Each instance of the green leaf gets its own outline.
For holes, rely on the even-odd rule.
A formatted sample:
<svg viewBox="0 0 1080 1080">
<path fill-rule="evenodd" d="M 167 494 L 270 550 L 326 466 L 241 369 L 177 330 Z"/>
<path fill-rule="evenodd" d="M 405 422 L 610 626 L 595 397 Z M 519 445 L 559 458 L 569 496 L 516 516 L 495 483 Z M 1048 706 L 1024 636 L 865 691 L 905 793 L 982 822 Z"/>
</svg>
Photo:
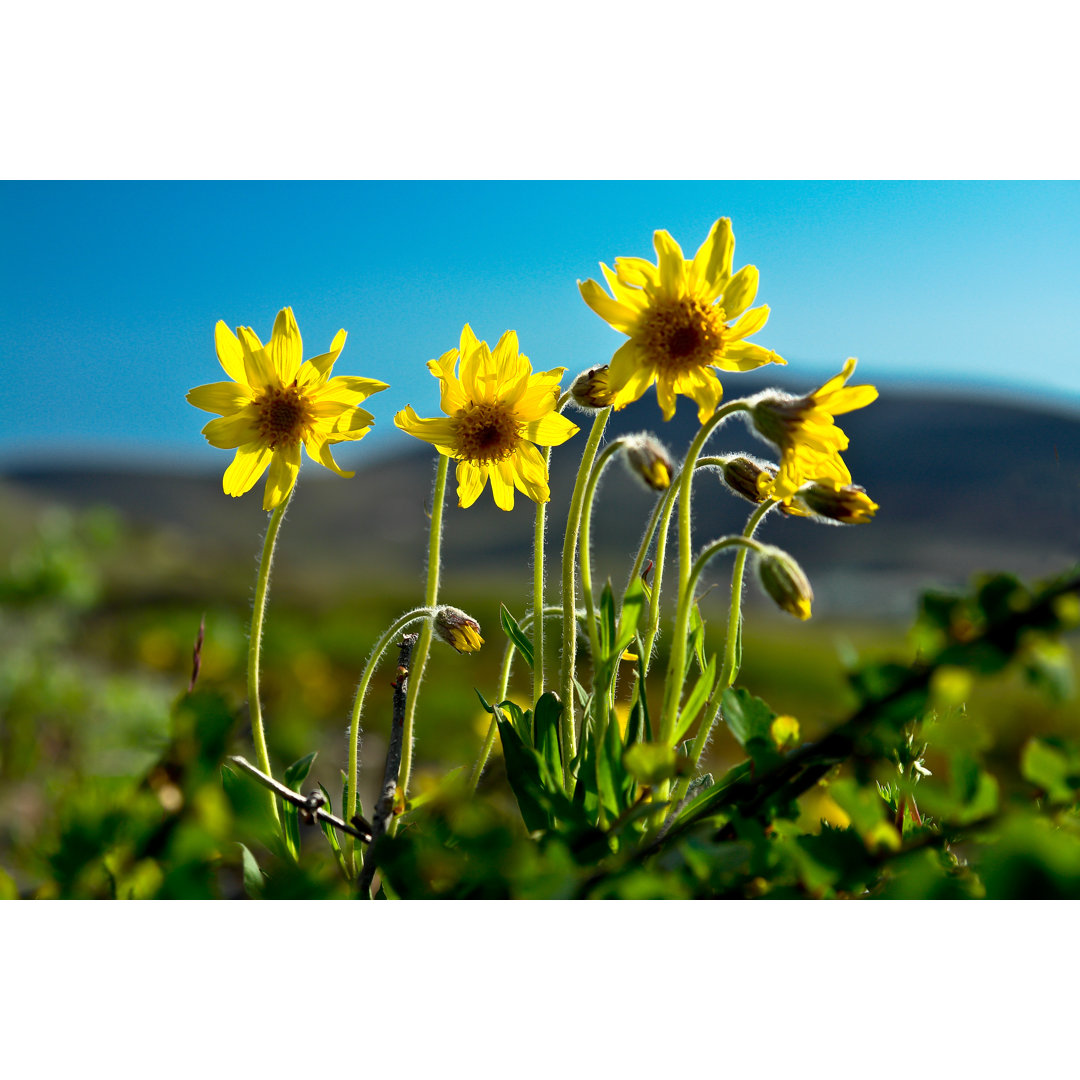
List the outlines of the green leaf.
<svg viewBox="0 0 1080 1080">
<path fill-rule="evenodd" d="M 562 792 L 562 762 L 559 739 L 559 721 L 563 710 L 563 706 L 557 695 L 552 692 L 546 692 L 537 701 L 533 716 L 533 745 L 546 765 L 549 775 L 559 786 Z"/>
<path fill-rule="evenodd" d="M 306 778 L 317 755 L 317 751 L 314 751 L 295 762 L 285 770 L 284 779 L 285 785 L 298 793 L 300 786 Z"/>
<path fill-rule="evenodd" d="M 653 787 L 676 776 L 679 764 L 676 752 L 671 746 L 659 743 L 645 742 L 628 747 L 623 753 L 622 760 L 624 766 L 637 782 L 645 786 Z"/>
<path fill-rule="evenodd" d="M 778 755 L 770 730 L 772 722 L 777 715 L 768 704 L 742 688 L 736 689 L 728 688 L 722 694 L 722 717 L 736 739 L 747 751 L 759 766 L 774 763 Z"/>
<path fill-rule="evenodd" d="M 264 874 L 259 867 L 256 859 L 249 849 L 242 843 L 238 843 L 242 854 L 243 883 L 246 895 L 252 899 L 260 899 L 262 896 L 265 878 Z"/>
<path fill-rule="evenodd" d="M 295 859 L 299 859 L 300 843 L 300 835 L 298 811 L 294 804 L 284 799 L 278 799 L 282 817 L 282 829 L 287 848 L 291 856 Z"/>
<path fill-rule="evenodd" d="M 601 656 L 595 659 L 597 664 L 611 664 L 615 659 L 614 655 L 616 635 L 616 615 L 613 594 L 610 580 L 608 580 L 601 594 L 599 606 L 599 636 Z"/>
<path fill-rule="evenodd" d="M 319 819 L 319 823 L 332 849 L 336 855 L 341 856 L 341 850 L 340 841 L 337 834 L 337 830 L 328 822 L 324 819 Z M 323 784 L 319 782 L 319 786 L 326 800 L 325 810 L 329 813 L 333 813 L 332 801 L 330 797 L 329 793 Z"/>
<path fill-rule="evenodd" d="M 691 651 L 698 662 L 699 670 L 705 670 L 704 649 L 705 626 L 700 611 L 699 605 L 695 603 L 692 608 L 688 633 L 688 642 L 692 648 L 688 650 L 687 672 L 689 668 L 689 659 Z"/>
<path fill-rule="evenodd" d="M 500 618 L 502 626 L 505 632 L 529 666 L 533 668 L 534 660 L 533 647 L 530 640 L 520 627 L 505 605 L 500 605 Z"/>
<path fill-rule="evenodd" d="M 626 648 L 635 640 L 640 622 L 645 609 L 646 600 L 645 589 L 639 577 L 633 581 L 626 591 L 619 616 L 615 647 L 613 651 L 616 663 Z"/>
<path fill-rule="evenodd" d="M 1021 752 L 1020 763 L 1022 775 L 1045 795 L 1050 802 L 1070 804 L 1076 801 L 1080 782 L 1080 756 L 1076 749 L 1062 744 L 1055 745 L 1047 739 L 1028 739 Z"/>
<path fill-rule="evenodd" d="M 550 828 L 552 821 L 539 796 L 544 787 L 541 772 L 542 760 L 536 752 L 524 744 L 511 722 L 498 718 L 497 720 L 507 777 L 518 803 L 526 828 L 531 832 Z"/>
<path fill-rule="evenodd" d="M 678 717 L 673 741 L 678 743 L 691 728 L 699 713 L 711 694 L 716 680 L 716 656 L 714 655 L 697 681 L 682 710 Z"/>
</svg>

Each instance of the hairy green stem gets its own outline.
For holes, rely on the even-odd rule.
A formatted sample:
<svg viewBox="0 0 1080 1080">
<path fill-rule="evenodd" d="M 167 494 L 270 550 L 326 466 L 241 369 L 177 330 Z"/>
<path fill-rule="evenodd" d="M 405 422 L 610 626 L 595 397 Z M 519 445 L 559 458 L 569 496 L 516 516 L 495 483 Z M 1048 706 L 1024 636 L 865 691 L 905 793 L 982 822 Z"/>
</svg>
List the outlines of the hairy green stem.
<svg viewBox="0 0 1080 1080">
<path fill-rule="evenodd" d="M 260 673 L 261 645 L 270 573 L 279 529 L 295 489 L 295 484 L 285 498 L 272 512 L 264 539 L 258 570 L 249 641 L 247 678 L 248 698 L 253 741 L 258 765 L 263 772 L 272 777 L 260 702 Z M 280 826 L 281 822 L 276 798 L 272 793 L 268 793 L 270 808 L 275 822 Z"/>
<path fill-rule="evenodd" d="M 687 644 L 686 634 L 693 603 L 693 591 L 691 586 L 692 566 L 691 503 L 693 478 L 697 462 L 706 440 L 720 424 L 735 412 L 749 410 L 746 402 L 740 398 L 719 409 L 702 426 L 689 448 L 680 473 L 678 488 L 679 518 L 679 584 L 676 619 L 665 685 L 664 703 L 659 727 L 660 741 L 667 742 L 672 737 L 681 696 Z"/>
<path fill-rule="evenodd" d="M 574 697 L 576 638 L 576 556 L 579 528 L 586 484 L 601 439 L 612 410 L 609 406 L 596 415 L 580 464 L 568 514 L 562 557 L 562 650 L 560 676 L 560 689 L 563 707 L 561 725 L 562 730 L 563 778 L 566 789 L 570 790 L 570 763 L 576 752 L 576 737 L 574 713 Z"/>
<path fill-rule="evenodd" d="M 357 811 L 358 797 L 357 793 L 360 722 L 363 706 L 372 676 L 388 645 L 408 626 L 422 619 L 429 618 L 434 614 L 431 608 L 422 607 L 414 609 L 400 616 L 380 637 L 371 652 L 363 670 L 354 699 L 349 731 L 347 786 L 347 803 L 343 817 L 350 823 Z M 346 865 L 350 868 L 350 872 L 355 874 L 355 862 L 354 843 L 352 837 L 347 837 L 345 852 Z"/>
<path fill-rule="evenodd" d="M 433 632 L 432 622 L 430 618 L 423 626 L 412 654 L 411 671 L 407 689 L 403 735 L 402 756 L 399 775 L 402 794 L 407 794 L 412 767 L 415 711 Z M 437 606 L 440 576 L 442 525 L 449 457 L 440 453 L 437 467 L 430 523 L 427 581 L 424 606 L 432 610 Z"/>
<path fill-rule="evenodd" d="M 592 513 L 596 490 L 602 473 L 623 444 L 623 440 L 616 439 L 605 447 L 597 457 L 590 472 L 585 492 L 580 526 L 579 557 L 581 577 L 581 586 L 586 613 L 587 628 L 594 671 L 599 659 L 599 641 L 596 626 L 596 619 L 592 583 L 590 541 Z"/>
<path fill-rule="evenodd" d="M 546 503 L 536 503 L 534 538 L 533 567 L 533 612 L 542 612 L 544 608 L 544 596 Z M 544 691 L 544 666 L 545 662 L 544 641 L 544 619 L 534 620 L 533 647 L 534 656 L 533 677 L 533 703 L 540 699 Z M 549 467 L 551 448 L 547 447 L 542 450 L 546 475 Z"/>
</svg>

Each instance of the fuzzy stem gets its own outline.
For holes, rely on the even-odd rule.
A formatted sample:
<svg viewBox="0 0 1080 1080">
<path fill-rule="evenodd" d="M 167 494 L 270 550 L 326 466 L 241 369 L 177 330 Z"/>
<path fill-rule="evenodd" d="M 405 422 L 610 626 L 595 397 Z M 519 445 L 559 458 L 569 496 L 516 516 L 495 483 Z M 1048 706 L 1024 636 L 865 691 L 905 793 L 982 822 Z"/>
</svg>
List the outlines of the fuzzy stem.
<svg viewBox="0 0 1080 1080">
<path fill-rule="evenodd" d="M 295 483 L 284 499 L 272 512 L 264 539 L 258 570 L 249 641 L 247 680 L 249 708 L 253 740 L 258 766 L 267 776 L 272 776 L 262 716 L 260 697 L 260 671 L 261 645 L 268 587 L 278 532 L 295 488 Z M 272 792 L 268 796 L 273 818 L 280 828 L 281 822 L 276 799 Z"/>
<path fill-rule="evenodd" d="M 407 796 L 408 786 L 411 776 L 416 704 L 422 682 L 433 631 L 431 619 L 422 628 L 412 654 L 412 675 L 409 679 L 405 704 L 400 783 L 403 793 Z M 424 606 L 433 610 L 437 604 L 439 588 L 443 513 L 449 460 L 448 456 L 440 454 L 437 466 L 430 523 L 427 583 Z"/>
<path fill-rule="evenodd" d="M 355 695 L 350 724 L 349 734 L 347 784 L 348 792 L 345 820 L 351 822 L 357 811 L 358 799 L 357 789 L 360 722 L 363 705 L 373 674 L 389 643 L 409 625 L 421 619 L 429 618 L 434 614 L 431 608 L 416 608 L 399 617 L 379 638 L 366 663 Z M 353 841 L 351 837 L 346 840 L 345 860 L 351 872 L 355 874 L 355 858 Z"/>
<path fill-rule="evenodd" d="M 616 439 L 605 447 L 593 464 L 585 491 L 580 529 L 579 554 L 581 577 L 581 587 L 585 605 L 587 626 L 594 672 L 599 661 L 599 641 L 596 626 L 596 619 L 592 585 L 590 540 L 592 513 L 596 490 L 601 476 L 613 456 L 622 446 L 624 440 Z"/>
<path fill-rule="evenodd" d="M 533 612 L 542 612 L 544 607 L 544 559 L 545 545 L 546 503 L 539 501 L 536 505 L 535 519 L 533 564 Z M 544 619 L 534 620 L 533 647 L 534 656 L 533 677 L 533 702 L 537 702 L 544 692 Z M 546 475 L 549 467 L 551 449 L 547 447 L 542 452 Z"/>
<path fill-rule="evenodd" d="M 678 486 L 679 520 L 679 584 L 676 622 L 671 647 L 660 726 L 660 741 L 667 742 L 671 737 L 675 724 L 681 692 L 687 644 L 686 633 L 692 607 L 691 492 L 696 464 L 706 440 L 719 425 L 736 411 L 748 411 L 748 405 L 740 398 L 719 409 L 703 425 L 691 444 L 682 467 Z"/>
<path fill-rule="evenodd" d="M 563 708 L 561 725 L 562 729 L 563 776 L 565 788 L 570 790 L 570 763 L 576 752 L 576 738 L 574 714 L 574 688 L 576 641 L 576 586 L 575 575 L 577 542 L 586 482 L 611 411 L 610 405 L 596 415 L 580 464 L 568 514 L 562 559 L 562 649 L 560 681 Z"/>
</svg>

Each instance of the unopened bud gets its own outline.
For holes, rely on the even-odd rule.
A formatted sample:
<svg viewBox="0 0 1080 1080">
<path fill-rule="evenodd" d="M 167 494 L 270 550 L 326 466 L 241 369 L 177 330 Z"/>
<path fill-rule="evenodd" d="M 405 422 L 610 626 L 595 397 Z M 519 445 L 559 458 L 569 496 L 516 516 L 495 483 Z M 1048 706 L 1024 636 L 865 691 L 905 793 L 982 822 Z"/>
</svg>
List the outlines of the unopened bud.
<svg viewBox="0 0 1080 1080">
<path fill-rule="evenodd" d="M 736 494 L 756 504 L 761 504 L 769 497 L 763 490 L 762 477 L 767 483 L 776 477 L 777 467 L 771 464 L 746 455 L 737 455 L 724 460 L 721 470 L 722 479 L 726 486 Z"/>
<path fill-rule="evenodd" d="M 597 412 L 612 404 L 613 396 L 609 387 L 610 366 L 605 364 L 595 366 L 581 373 L 571 385 L 570 390 L 574 403 L 584 411 Z"/>
<path fill-rule="evenodd" d="M 644 482 L 647 487 L 654 491 L 665 491 L 671 486 L 673 467 L 668 450 L 654 437 L 648 433 L 643 432 L 626 437 L 623 444 L 624 460 L 632 474 Z"/>
<path fill-rule="evenodd" d="M 810 618 L 813 593 L 810 583 L 802 569 L 794 559 L 780 548 L 763 545 L 756 560 L 759 579 L 764 590 L 781 609 L 803 620 Z"/>
<path fill-rule="evenodd" d="M 484 643 L 478 622 L 459 609 L 448 606 L 441 606 L 436 610 L 433 622 L 434 632 L 440 639 L 460 653 L 477 652 Z"/>
<path fill-rule="evenodd" d="M 836 486 L 827 482 L 815 481 L 800 488 L 792 502 L 817 518 L 837 523 L 852 524 L 869 522 L 879 507 L 866 494 L 862 487 L 855 485 Z"/>
</svg>

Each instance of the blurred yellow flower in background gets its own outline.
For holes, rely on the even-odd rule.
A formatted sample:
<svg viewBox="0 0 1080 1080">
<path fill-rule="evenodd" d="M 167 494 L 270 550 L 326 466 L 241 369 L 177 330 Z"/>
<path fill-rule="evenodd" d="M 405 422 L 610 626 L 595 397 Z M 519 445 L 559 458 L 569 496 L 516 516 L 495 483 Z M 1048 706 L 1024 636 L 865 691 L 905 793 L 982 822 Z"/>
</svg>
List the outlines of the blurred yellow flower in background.
<svg viewBox="0 0 1080 1080">
<path fill-rule="evenodd" d="M 787 363 L 776 353 L 744 340 L 764 327 L 770 311 L 767 306 L 750 308 L 758 292 L 758 269 L 750 264 L 732 275 L 734 241 L 730 219 L 719 218 L 692 260 L 685 259 L 680 247 L 665 229 L 654 232 L 657 265 L 640 258 L 616 258 L 614 271 L 600 263 L 612 296 L 593 279 L 578 283 L 583 299 L 603 320 L 631 338 L 614 353 L 610 365 L 609 384 L 616 410 L 640 398 L 656 382 L 658 401 L 666 421 L 673 417 L 678 393 L 697 402 L 699 422 L 704 423 L 715 410 L 722 397 L 722 385 L 711 368 L 744 372 L 768 363 Z"/>
<path fill-rule="evenodd" d="M 770 498 L 789 502 L 804 484 L 813 481 L 830 483 L 837 489 L 851 484 L 851 474 L 839 454 L 850 445 L 847 435 L 834 424 L 834 416 L 868 405 L 878 397 L 878 389 L 869 385 L 846 387 L 846 382 L 854 372 L 857 361 L 849 357 L 840 373 L 829 380 L 819 389 L 801 397 L 795 397 L 775 391 L 767 391 L 756 397 L 750 413 L 755 430 L 781 450 L 781 462 L 775 478 L 759 477 L 762 494 Z"/>
<path fill-rule="evenodd" d="M 388 386 L 381 381 L 353 376 L 330 377 L 331 370 L 345 344 L 346 332 L 342 329 L 335 335 L 329 352 L 303 362 L 302 340 L 291 307 L 278 312 L 270 342 L 264 347 L 251 327 L 239 327 L 234 335 L 222 320 L 215 326 L 215 341 L 219 362 L 232 381 L 197 386 L 186 395 L 193 406 L 220 415 L 204 427 L 202 433 L 214 447 L 237 450 L 223 477 L 224 493 L 237 497 L 252 489 L 269 465 L 270 470 L 264 493 L 263 508 L 270 511 L 282 503 L 293 487 L 300 465 L 300 446 L 303 442 L 309 457 L 345 478 L 355 474 L 342 470 L 332 458 L 331 444 L 362 439 L 370 430 L 375 418 L 357 404 Z"/>
<path fill-rule="evenodd" d="M 580 429 L 556 410 L 564 367 L 534 374 L 527 356 L 519 354 L 518 337 L 512 329 L 505 332 L 492 352 L 485 341 L 478 341 L 468 323 L 462 330 L 460 346 L 427 363 L 430 373 L 441 381 L 441 405 L 445 418 L 421 418 L 410 405 L 395 415 L 394 422 L 401 430 L 434 446 L 438 452 L 458 461 L 456 472 L 459 507 L 472 506 L 490 480 L 495 505 L 505 510 L 513 509 L 515 488 L 537 503 L 549 501 L 548 468 L 537 446 L 559 446 Z"/>
</svg>

